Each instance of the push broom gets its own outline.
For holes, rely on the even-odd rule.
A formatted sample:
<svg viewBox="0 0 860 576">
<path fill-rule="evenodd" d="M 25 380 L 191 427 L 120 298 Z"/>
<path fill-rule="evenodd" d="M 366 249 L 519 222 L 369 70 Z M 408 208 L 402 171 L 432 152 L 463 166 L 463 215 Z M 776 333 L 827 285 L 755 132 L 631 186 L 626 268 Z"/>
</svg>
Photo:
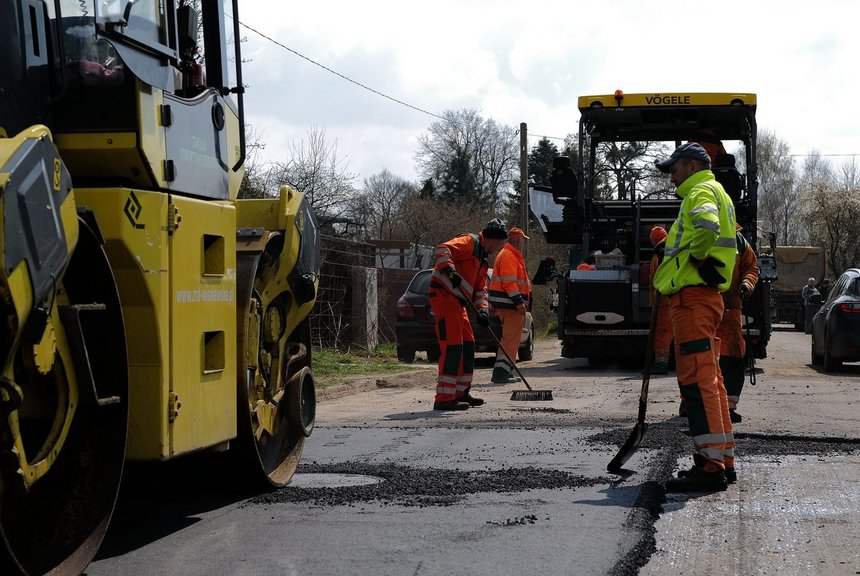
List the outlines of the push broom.
<svg viewBox="0 0 860 576">
<path fill-rule="evenodd" d="M 552 390 L 534 390 L 529 384 L 527 380 L 508 353 L 504 348 L 492 329 L 488 327 L 488 330 L 496 343 L 510 364 L 517 373 L 528 390 L 514 391 L 510 399 L 518 401 L 553 401 Z M 478 311 L 474 304 L 460 288 L 460 292 L 463 297 L 469 304 L 474 313 L 477 315 Z"/>
<path fill-rule="evenodd" d="M 639 409 L 637 422 L 626 441 L 622 446 L 617 454 L 606 467 L 609 472 L 618 473 L 623 465 L 637 450 L 647 429 L 645 418 L 651 370 L 654 358 L 654 343 L 658 311 L 660 298 L 656 298 L 652 307 L 648 337 L 645 365 L 643 371 L 643 378 L 639 402 Z"/>
</svg>

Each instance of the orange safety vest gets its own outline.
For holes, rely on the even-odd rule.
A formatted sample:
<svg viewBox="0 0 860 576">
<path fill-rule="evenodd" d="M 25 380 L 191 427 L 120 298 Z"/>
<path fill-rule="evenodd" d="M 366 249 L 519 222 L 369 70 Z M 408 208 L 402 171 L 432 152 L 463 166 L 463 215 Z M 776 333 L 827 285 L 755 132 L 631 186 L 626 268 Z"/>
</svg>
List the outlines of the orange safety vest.
<svg viewBox="0 0 860 576">
<path fill-rule="evenodd" d="M 488 306 L 486 285 L 488 265 L 488 255 L 481 244 L 482 236 L 478 234 L 468 234 L 460 235 L 435 247 L 433 256 L 435 263 L 431 278 L 430 287 L 439 290 L 443 290 L 458 298 L 465 305 L 464 295 L 472 301 L 479 310 L 487 310 Z M 456 272 L 462 278 L 462 282 L 458 288 L 454 288 L 448 275 L 450 271 Z"/>
<path fill-rule="evenodd" d="M 527 304 L 531 290 L 531 287 L 522 253 L 511 244 L 507 243 L 497 256 L 495 262 L 489 288 L 489 300 L 495 309 L 514 309 L 519 304 Z"/>
</svg>

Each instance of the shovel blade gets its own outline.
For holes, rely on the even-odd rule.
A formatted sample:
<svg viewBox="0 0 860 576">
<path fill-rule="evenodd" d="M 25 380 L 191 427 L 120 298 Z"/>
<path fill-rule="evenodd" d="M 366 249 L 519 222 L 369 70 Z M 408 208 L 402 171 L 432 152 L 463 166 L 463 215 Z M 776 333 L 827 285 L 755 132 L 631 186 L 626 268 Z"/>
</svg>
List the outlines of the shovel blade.
<svg viewBox="0 0 860 576">
<path fill-rule="evenodd" d="M 637 422 L 629 436 L 616 455 L 607 466 L 607 470 L 612 473 L 618 473 L 622 467 L 637 450 L 647 429 L 647 423 L 641 422 Z"/>
</svg>

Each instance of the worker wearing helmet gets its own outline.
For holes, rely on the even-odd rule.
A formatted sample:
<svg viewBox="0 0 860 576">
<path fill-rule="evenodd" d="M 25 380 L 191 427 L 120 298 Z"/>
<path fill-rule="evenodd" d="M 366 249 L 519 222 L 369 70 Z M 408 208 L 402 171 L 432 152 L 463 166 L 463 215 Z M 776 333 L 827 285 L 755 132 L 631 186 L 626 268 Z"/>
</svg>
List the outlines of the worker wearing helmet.
<svg viewBox="0 0 860 576">
<path fill-rule="evenodd" d="M 429 299 L 436 321 L 436 332 L 440 350 L 434 410 L 464 410 L 472 406 L 481 406 L 485 401 L 470 394 L 473 376 L 475 345 L 474 336 L 465 306 L 471 301 L 477 310 L 477 321 L 482 326 L 489 326 L 487 287 L 488 258 L 503 249 L 508 235 L 505 224 L 500 219 L 492 219 L 479 234 L 462 234 L 435 247 L 434 256 L 435 263 L 430 282 Z"/>
<path fill-rule="evenodd" d="M 681 477 L 666 481 L 666 491 L 706 491 L 725 490 L 727 486 L 726 467 L 734 468 L 734 441 L 726 393 L 719 369 L 719 341 L 715 333 L 723 315 L 724 305 L 721 293 L 729 288 L 736 260 L 736 221 L 732 200 L 714 177 L 707 152 L 697 143 L 687 143 L 677 147 L 670 157 L 656 163 L 657 168 L 668 175 L 682 201 L 678 216 L 668 232 L 664 257 L 655 274 L 654 283 L 657 292 L 669 296 L 673 328 L 677 378 L 686 406 L 690 431 L 694 445 L 694 467 Z"/>
<path fill-rule="evenodd" d="M 531 286 L 527 272 L 523 254 L 528 237 L 519 227 L 512 227 L 508 234 L 508 242 L 496 257 L 489 287 L 489 300 L 502 324 L 502 335 L 491 379 L 492 383 L 513 383 L 520 380 L 513 375 L 513 367 L 510 361 L 515 361 L 525 321 L 525 316 L 531 292 Z"/>
<path fill-rule="evenodd" d="M 658 374 L 666 374 L 668 370 L 668 364 L 670 353 L 670 349 L 673 339 L 673 330 L 668 297 L 657 292 L 653 284 L 653 279 L 657 269 L 664 256 L 667 233 L 664 227 L 655 224 L 650 233 L 650 239 L 654 252 L 650 264 L 650 275 L 652 279 L 651 290 L 651 306 L 658 306 L 654 337 L 654 361 L 651 373 Z"/>
</svg>

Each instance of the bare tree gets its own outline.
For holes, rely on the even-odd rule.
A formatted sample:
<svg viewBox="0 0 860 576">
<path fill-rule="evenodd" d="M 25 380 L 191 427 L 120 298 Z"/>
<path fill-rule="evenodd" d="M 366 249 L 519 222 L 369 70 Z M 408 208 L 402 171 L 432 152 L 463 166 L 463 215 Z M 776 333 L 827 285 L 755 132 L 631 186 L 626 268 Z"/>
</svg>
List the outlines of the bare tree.
<svg viewBox="0 0 860 576">
<path fill-rule="evenodd" d="M 400 227 L 400 222 L 403 217 L 401 207 L 408 196 L 417 194 L 417 185 L 391 173 L 386 168 L 381 171 L 365 179 L 362 191 L 354 200 L 350 211 L 354 214 L 353 219 L 361 224 L 366 233 L 370 238 L 386 240 L 394 239 L 395 233 Z"/>
<path fill-rule="evenodd" d="M 827 258 L 829 269 L 836 274 L 847 268 L 857 266 L 860 261 L 860 237 L 856 233 L 856 224 L 860 219 L 860 188 L 845 189 L 833 183 L 822 180 L 814 184 L 809 195 L 805 199 L 807 210 L 806 216 L 816 237 L 821 239 L 826 248 Z"/>
<path fill-rule="evenodd" d="M 417 192 L 410 193 L 404 201 L 401 207 L 398 229 L 393 233 L 396 239 L 408 240 L 413 243 L 434 246 L 459 234 L 468 232 L 475 233 L 482 229 L 487 221 L 495 217 L 495 213 L 464 202 L 449 204 L 436 201 L 432 199 L 422 199 Z"/>
<path fill-rule="evenodd" d="M 484 120 L 475 110 L 445 111 L 443 120 L 435 122 L 429 127 L 429 134 L 419 136 L 419 146 L 415 156 L 419 170 L 424 178 L 432 180 L 439 197 L 449 202 L 464 201 L 469 203 L 487 205 L 493 210 L 498 210 L 519 179 L 519 144 L 516 129 L 490 120 Z"/>
<path fill-rule="evenodd" d="M 244 172 L 238 195 L 239 198 L 263 198 L 267 196 L 267 173 L 269 169 L 268 165 L 260 159 L 260 153 L 266 146 L 262 139 L 261 133 L 248 124 L 246 128 L 246 156 L 244 164 Z"/>
<path fill-rule="evenodd" d="M 267 181 L 269 187 L 276 189 L 281 185 L 286 184 L 306 194 L 315 213 L 322 227 L 345 223 L 344 217 L 349 205 L 348 200 L 356 193 L 353 184 L 357 176 L 348 171 L 348 162 L 337 157 L 337 142 L 329 143 L 326 139 L 325 130 L 315 127 L 308 132 L 307 138 L 290 144 L 290 160 L 274 164 L 268 174 Z"/>
<path fill-rule="evenodd" d="M 778 244 L 789 245 L 795 244 L 801 237 L 801 221 L 799 209 L 802 190 L 798 183 L 798 176 L 788 144 L 770 131 L 764 130 L 759 132 L 758 144 L 759 210 L 759 219 L 762 223 L 761 229 L 776 233 Z"/>
<path fill-rule="evenodd" d="M 826 186 L 835 184 L 833 170 L 829 162 L 821 156 L 819 151 L 814 150 L 804 159 L 799 186 L 801 197 L 806 199 L 814 196 L 816 189 Z M 816 223 L 814 218 L 805 213 L 801 225 L 802 235 L 800 242 L 815 246 L 823 246 L 825 241 L 821 234 L 821 227 Z M 807 211 L 811 205 L 807 202 L 802 202 L 802 208 Z"/>
</svg>

